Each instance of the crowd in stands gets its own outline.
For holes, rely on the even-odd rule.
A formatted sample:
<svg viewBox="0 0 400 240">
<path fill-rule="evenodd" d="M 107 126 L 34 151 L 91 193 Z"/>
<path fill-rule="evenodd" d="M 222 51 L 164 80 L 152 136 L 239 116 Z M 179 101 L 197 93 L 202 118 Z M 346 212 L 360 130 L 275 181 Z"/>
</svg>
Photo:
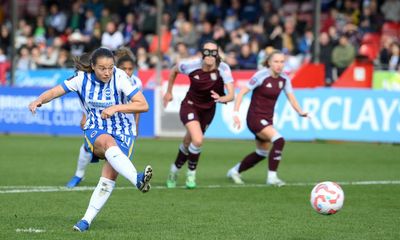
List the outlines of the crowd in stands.
<svg viewBox="0 0 400 240">
<path fill-rule="evenodd" d="M 67 1 L 57 0 L 18 0 L 18 26 L 12 28 L 10 18 L 10 1 L 3 0 L 0 9 L 1 32 L 0 37 L 0 62 L 10 61 L 10 38 L 12 29 L 16 30 L 16 41 L 15 46 L 18 50 L 17 69 L 22 70 L 61 67 L 73 67 L 72 58 L 101 46 L 114 50 L 121 46 L 127 46 L 135 53 L 139 70 L 153 68 L 158 61 L 157 54 L 158 41 L 161 41 L 162 65 L 167 69 L 181 59 L 187 58 L 199 52 L 199 48 L 206 40 L 214 39 L 221 47 L 221 56 L 234 69 L 260 69 L 265 58 L 272 49 L 281 49 L 287 56 L 287 72 L 294 72 L 302 63 L 313 60 L 312 51 L 314 42 L 312 30 L 313 24 L 313 6 L 311 0 L 296 1 L 292 0 L 207 0 L 164 0 L 164 7 L 162 16 L 161 39 L 156 35 L 157 7 L 155 1 L 123 0 L 119 1 L 81 0 Z M 400 53 L 399 49 L 400 25 L 400 0 L 322 0 L 321 31 L 319 39 L 320 51 L 319 59 L 327 68 L 327 85 L 358 57 L 363 56 L 374 63 L 377 68 L 400 72 Z"/>
</svg>

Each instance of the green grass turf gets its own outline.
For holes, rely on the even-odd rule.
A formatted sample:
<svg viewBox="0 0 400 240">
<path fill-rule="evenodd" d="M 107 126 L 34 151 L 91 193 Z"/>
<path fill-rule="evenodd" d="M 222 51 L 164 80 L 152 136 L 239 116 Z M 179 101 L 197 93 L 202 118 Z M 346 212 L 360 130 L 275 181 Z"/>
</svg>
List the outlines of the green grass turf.
<svg viewBox="0 0 400 240">
<path fill-rule="evenodd" d="M 84 215 L 92 191 L 80 191 L 36 193 L 0 193 L 0 239 L 225 239 L 291 239 L 295 240 L 318 239 L 400 239 L 400 185 L 342 185 L 346 196 L 344 207 L 339 213 L 331 216 L 323 216 L 314 212 L 309 203 L 309 196 L 312 186 L 288 186 L 281 188 L 253 186 L 266 183 L 266 160 L 244 174 L 242 179 L 250 186 L 235 188 L 225 176 L 228 169 L 254 148 L 253 141 L 221 140 L 206 140 L 198 169 L 198 189 L 188 190 L 180 188 L 169 190 L 163 188 L 170 165 L 174 159 L 180 141 L 176 139 L 137 139 L 134 164 L 141 170 L 148 162 L 154 167 L 153 190 L 145 195 L 133 189 L 118 190 L 118 187 L 130 187 L 128 181 L 120 177 L 117 182 L 117 187 L 106 205 L 93 223 L 90 230 L 84 233 L 72 232 L 72 225 Z M 329 180 L 342 182 L 361 181 L 400 180 L 400 145 L 349 143 L 311 143 L 289 142 L 286 146 L 279 174 L 287 183 L 314 182 Z M 12 186 L 63 186 L 74 173 L 78 151 L 82 140 L 78 138 L 35 136 L 0 136 L 0 191 Z M 102 164 L 90 164 L 82 186 L 96 186 L 100 173 Z M 23 233 L 15 229 L 45 229 L 45 233 Z M 184 171 L 179 177 L 179 185 L 184 185 Z M 217 184 L 218 188 L 206 187 Z"/>
</svg>

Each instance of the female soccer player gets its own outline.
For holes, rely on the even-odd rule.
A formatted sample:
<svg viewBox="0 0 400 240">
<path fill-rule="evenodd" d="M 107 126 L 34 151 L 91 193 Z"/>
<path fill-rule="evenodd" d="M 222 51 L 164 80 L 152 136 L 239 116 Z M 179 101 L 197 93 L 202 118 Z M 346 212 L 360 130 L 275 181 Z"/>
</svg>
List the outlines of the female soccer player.
<svg viewBox="0 0 400 240">
<path fill-rule="evenodd" d="M 142 83 L 140 79 L 134 75 L 135 64 L 134 57 L 133 53 L 128 49 L 123 46 L 116 51 L 115 56 L 117 60 L 117 67 L 125 71 L 130 78 L 132 84 L 137 86 L 141 91 L 142 87 Z M 80 149 L 77 164 L 77 168 L 74 175 L 66 185 L 66 187 L 70 188 L 74 188 L 83 180 L 87 166 L 91 162 L 92 158 L 90 153 L 85 147 L 83 143 Z M 139 118 L 140 114 L 135 112 L 135 124 L 136 122 L 134 133 L 138 131 Z M 80 124 L 83 130 L 86 120 L 85 114 L 83 114 Z"/>
<path fill-rule="evenodd" d="M 283 150 L 285 141 L 284 139 L 273 126 L 273 115 L 276 102 L 283 89 L 290 103 L 296 112 L 302 117 L 306 117 L 309 115 L 302 111 L 297 101 L 293 92 L 290 80 L 282 71 L 284 64 L 285 58 L 284 54 L 279 51 L 273 51 L 265 63 L 266 67 L 255 73 L 246 86 L 242 88 L 237 96 L 234 107 L 234 122 L 238 129 L 241 124 L 239 116 L 239 111 L 243 96 L 252 90 L 253 92 L 247 115 L 247 125 L 251 132 L 255 135 L 256 151 L 248 155 L 239 163 L 229 170 L 227 176 L 233 180 L 237 184 L 243 184 L 240 173 L 252 167 L 265 158 L 269 157 L 269 169 L 266 183 L 270 185 L 281 186 L 285 184 L 277 175 L 277 169 L 281 159 L 281 154 Z M 269 142 L 272 142 L 272 148 L 268 154 Z"/>
<path fill-rule="evenodd" d="M 174 82 L 178 72 L 188 75 L 190 79 L 190 87 L 184 100 L 182 101 L 180 111 L 180 118 L 186 129 L 186 134 L 180 147 L 175 163 L 172 164 L 167 182 L 167 187 L 172 188 L 176 187 L 176 183 L 178 171 L 188 159 L 188 169 L 186 181 L 186 187 L 192 189 L 196 187 L 195 176 L 202 145 L 204 133 L 214 117 L 217 102 L 224 103 L 234 100 L 234 91 L 233 80 L 229 66 L 221 61 L 218 51 L 218 47 L 216 43 L 212 41 L 204 42 L 201 52 L 202 54 L 202 59 L 196 59 L 183 61 L 177 64 L 171 71 L 169 79 L 167 91 L 163 98 L 164 108 L 173 98 L 172 91 Z M 227 95 L 224 94 L 224 85 L 227 90 Z"/>
<path fill-rule="evenodd" d="M 78 93 L 82 104 L 86 112 L 87 119 L 84 127 L 85 145 L 94 158 L 105 159 L 100 180 L 92 195 L 86 212 L 83 218 L 74 225 L 74 229 L 82 232 L 88 230 L 92 221 L 107 201 L 115 185 L 116 179 L 119 173 L 126 178 L 141 191 L 146 193 L 150 188 L 150 180 L 152 176 L 152 169 L 149 165 L 145 167 L 144 172 L 138 173 L 130 160 L 133 151 L 134 133 L 131 127 L 135 124 L 132 113 L 144 112 L 148 110 L 148 105 L 143 95 L 136 86 L 131 84 L 126 72 L 114 67 L 114 57 L 111 51 L 105 48 L 98 48 L 92 53 L 89 66 L 78 61 L 76 62 L 77 74 L 63 83 L 41 94 L 37 99 L 30 103 L 29 108 L 31 112 L 35 113 L 37 108 L 48 102 L 69 92 L 73 91 Z"/>
</svg>

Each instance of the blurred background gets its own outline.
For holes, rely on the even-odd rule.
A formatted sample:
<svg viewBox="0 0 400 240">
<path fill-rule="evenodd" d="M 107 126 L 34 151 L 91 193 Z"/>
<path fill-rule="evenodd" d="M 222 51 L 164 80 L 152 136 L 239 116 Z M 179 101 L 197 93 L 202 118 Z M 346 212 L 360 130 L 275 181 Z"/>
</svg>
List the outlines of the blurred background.
<svg viewBox="0 0 400 240">
<path fill-rule="evenodd" d="M 44 89 L 59 84 L 74 73 L 73 58 L 102 46 L 115 50 L 123 45 L 130 48 L 136 56 L 137 67 L 136 72 L 143 82 L 146 96 L 152 107 L 141 127 L 142 136 L 180 136 L 183 132 L 177 113 L 188 86 L 188 79 L 180 75 L 176 82 L 174 102 L 166 109 L 161 108 L 159 96 L 164 91 L 170 68 L 180 60 L 198 55 L 203 42 L 212 39 L 220 45 L 223 60 L 232 67 L 236 88 L 241 87 L 254 73 L 273 49 L 278 49 L 284 52 L 287 58 L 284 72 L 292 77 L 292 85 L 297 89 L 296 94 L 306 111 L 312 112 L 314 118 L 307 122 L 296 117 L 287 106 L 286 99 L 280 99 L 276 115 L 277 127 L 293 140 L 328 139 L 394 142 L 400 141 L 400 106 L 398 96 L 400 89 L 400 1 L 392 0 L 305 0 L 301 1 L 285 0 L 207 0 L 158 0 L 148 1 L 126 0 L 115 1 L 85 0 L 68 1 L 44 0 L 2 0 L 0 6 L 0 131 L 4 133 L 80 134 L 78 116 L 81 112 L 76 96 L 68 96 L 48 105 L 38 116 L 32 117 L 25 106 Z M 216 120 L 208 133 L 210 137 L 223 138 L 250 138 L 251 134 L 245 129 L 233 130 L 230 117 L 232 104 L 218 107 Z"/>
</svg>

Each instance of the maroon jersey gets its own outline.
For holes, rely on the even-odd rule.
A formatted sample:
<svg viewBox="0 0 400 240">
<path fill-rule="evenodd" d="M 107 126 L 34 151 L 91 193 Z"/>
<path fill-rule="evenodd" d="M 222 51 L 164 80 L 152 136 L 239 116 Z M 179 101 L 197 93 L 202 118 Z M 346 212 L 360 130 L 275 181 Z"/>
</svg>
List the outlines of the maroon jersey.
<svg viewBox="0 0 400 240">
<path fill-rule="evenodd" d="M 272 77 L 268 68 L 264 68 L 253 75 L 252 79 L 247 83 L 247 87 L 251 90 L 253 90 L 251 101 L 248 112 L 247 120 L 250 130 L 256 133 L 260 131 L 265 126 L 273 124 L 273 118 L 275 106 L 277 100 L 282 90 L 284 90 L 286 94 L 292 92 L 292 88 L 290 80 L 286 75 L 282 74 L 276 78 Z"/>
<path fill-rule="evenodd" d="M 186 102 L 191 105 L 197 108 L 202 109 L 209 109 L 215 106 L 215 102 L 211 95 L 211 89 L 217 93 L 221 96 L 225 95 L 224 94 L 224 84 L 233 82 L 230 68 L 226 63 L 221 62 L 218 68 L 210 72 L 206 72 L 202 70 L 202 59 L 196 59 L 192 60 L 188 60 L 180 62 L 178 66 L 179 71 L 189 76 L 190 80 L 190 87 L 187 93 L 185 98 L 182 103 Z"/>
</svg>

